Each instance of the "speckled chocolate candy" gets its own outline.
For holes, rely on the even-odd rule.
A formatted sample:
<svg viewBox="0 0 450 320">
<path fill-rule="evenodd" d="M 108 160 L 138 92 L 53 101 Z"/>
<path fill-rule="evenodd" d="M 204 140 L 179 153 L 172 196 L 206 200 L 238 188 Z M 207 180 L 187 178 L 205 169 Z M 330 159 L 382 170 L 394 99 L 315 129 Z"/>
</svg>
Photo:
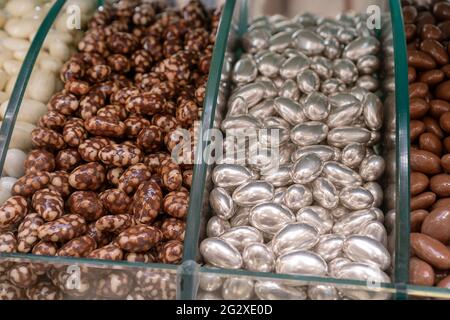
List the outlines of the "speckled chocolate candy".
<svg viewBox="0 0 450 320">
<path fill-rule="evenodd" d="M 126 127 L 126 136 L 129 138 L 137 137 L 139 133 L 142 129 L 151 125 L 151 122 L 145 118 L 141 116 L 137 115 L 135 115 L 128 117 L 124 122 L 124 123 Z"/>
<path fill-rule="evenodd" d="M 82 119 L 76 118 L 70 118 L 66 123 L 63 130 L 63 138 L 64 140 L 67 144 L 68 145 L 72 147 L 77 147 L 88 137 L 86 129 L 84 128 L 84 124 Z"/>
<path fill-rule="evenodd" d="M 134 96 L 130 96 L 127 100 L 126 104 L 126 108 L 129 112 L 133 113 L 146 115 L 151 116 L 160 112 L 163 110 L 165 103 L 165 99 L 161 95 L 145 92 Z"/>
<path fill-rule="evenodd" d="M 69 196 L 68 202 L 68 206 L 72 214 L 76 214 L 81 216 L 85 218 L 87 222 L 95 221 L 101 217 L 106 213 L 102 203 L 95 192 L 89 191 L 76 191 Z"/>
<path fill-rule="evenodd" d="M 28 154 L 24 164 L 26 174 L 39 172 L 43 171 L 52 172 L 55 168 L 55 158 L 53 154 L 44 149 L 35 149 Z"/>
<path fill-rule="evenodd" d="M 158 252 L 158 260 L 159 262 L 164 263 L 177 264 L 181 262 L 183 254 L 183 249 L 184 247 L 182 242 L 177 240 L 170 240 L 162 245 L 159 249 Z"/>
<path fill-rule="evenodd" d="M 103 183 L 105 179 L 105 169 L 100 163 L 93 162 L 78 167 L 73 170 L 69 177 L 69 183 L 72 188 L 79 190 L 96 190 L 100 188 Z"/>
<path fill-rule="evenodd" d="M 78 151 L 83 160 L 90 162 L 94 162 L 99 160 L 98 154 L 101 149 L 106 146 L 112 143 L 110 139 L 102 137 L 94 137 L 84 140 L 78 147 Z"/>
<path fill-rule="evenodd" d="M 171 155 L 165 152 L 157 152 L 157 153 L 146 155 L 144 158 L 144 164 L 148 167 L 152 174 L 153 173 L 160 173 L 162 164 L 165 160 L 169 160 Z"/>
<path fill-rule="evenodd" d="M 26 295 L 28 299 L 33 300 L 46 300 L 50 301 L 57 300 L 62 300 L 64 296 L 63 295 L 60 290 L 49 281 L 40 281 L 32 287 L 26 289 Z"/>
<path fill-rule="evenodd" d="M 121 189 L 108 189 L 103 192 L 99 195 L 99 199 L 101 200 L 103 205 L 106 210 L 113 214 L 124 214 L 129 212 L 132 201 L 130 197 Z"/>
<path fill-rule="evenodd" d="M 91 252 L 96 249 L 97 244 L 93 238 L 88 235 L 85 235 L 71 240 L 65 244 L 58 250 L 57 255 L 60 256 L 81 257 L 85 257 Z"/>
<path fill-rule="evenodd" d="M 109 273 L 98 281 L 96 292 L 98 296 L 111 299 L 117 299 L 124 298 L 131 290 L 134 285 L 132 278 L 125 272 L 118 271 L 114 271 Z"/>
<path fill-rule="evenodd" d="M 13 196 L 4 202 L 0 207 L 0 228 L 4 229 L 20 222 L 26 215 L 28 211 L 27 201 L 24 197 L 20 196 Z"/>
<path fill-rule="evenodd" d="M 185 222 L 179 219 L 173 218 L 168 218 L 163 221 L 163 222 L 161 226 L 161 230 L 163 234 L 165 240 L 175 240 L 184 241 L 186 224 Z"/>
<path fill-rule="evenodd" d="M 185 191 L 173 191 L 168 194 L 164 197 L 163 204 L 164 212 L 176 218 L 181 218 L 181 219 L 185 218 L 188 212 L 189 197 L 189 193 Z"/>
<path fill-rule="evenodd" d="M 148 252 L 146 253 L 127 253 L 124 258 L 127 261 L 131 262 L 150 263 L 154 263 L 156 260 L 152 254 Z"/>
<path fill-rule="evenodd" d="M 59 192 L 63 197 L 64 198 L 68 197 L 71 191 L 71 188 L 69 182 L 69 175 L 67 172 L 63 171 L 56 171 L 51 173 L 50 174 L 50 182 L 48 186 L 47 187 L 51 190 L 53 190 Z"/>
<path fill-rule="evenodd" d="M 88 225 L 86 234 L 95 240 L 98 248 L 100 248 L 110 243 L 112 236 L 106 232 L 102 232 L 96 228 L 96 222 L 92 222 L 92 223 Z"/>
<path fill-rule="evenodd" d="M 100 82 L 106 81 L 111 73 L 111 67 L 110 67 L 106 65 L 95 65 L 86 70 L 86 74 L 87 80 L 91 82 L 91 83 Z"/>
<path fill-rule="evenodd" d="M 62 135 L 55 131 L 50 129 L 41 127 L 40 129 L 39 127 L 32 130 L 31 137 L 33 146 L 40 148 L 47 148 L 53 150 L 59 150 L 65 148 L 65 142 Z"/>
<path fill-rule="evenodd" d="M 157 126 L 165 133 L 167 133 L 173 130 L 179 126 L 177 120 L 174 116 L 167 114 L 157 114 L 152 117 L 151 123 L 156 126 Z"/>
<path fill-rule="evenodd" d="M 35 173 L 31 173 L 24 176 L 18 179 L 14 184 L 12 188 L 12 194 L 21 196 L 25 197 L 29 197 L 33 195 L 37 191 L 44 188 L 49 184 L 50 180 L 50 174 L 47 172 L 37 172 Z"/>
<path fill-rule="evenodd" d="M 117 118 L 107 117 L 95 116 L 85 120 L 85 128 L 90 134 L 95 135 L 106 137 L 113 137 L 118 138 L 123 136 L 125 132 L 126 128 L 125 124 Z"/>
<path fill-rule="evenodd" d="M 77 96 L 82 96 L 88 93 L 90 89 L 90 86 L 88 82 L 80 80 L 73 80 L 66 82 L 64 86 L 65 90 L 70 93 Z"/>
<path fill-rule="evenodd" d="M 38 126 L 42 128 L 45 128 L 58 131 L 59 130 L 64 127 L 66 120 L 65 116 L 55 111 L 49 111 L 41 117 L 38 122 Z"/>
<path fill-rule="evenodd" d="M 111 97 L 111 103 L 123 106 L 127 105 L 126 104 L 128 99 L 133 96 L 140 94 L 140 92 L 139 88 L 133 87 L 126 87 L 119 90 L 114 94 Z"/>
<path fill-rule="evenodd" d="M 146 181 L 150 179 L 151 175 L 150 171 L 146 165 L 142 163 L 138 163 L 130 167 L 120 176 L 119 180 L 118 189 L 123 190 L 125 193 L 130 194 L 135 192 L 141 183 Z"/>
<path fill-rule="evenodd" d="M 3 280 L 1 281 L 0 282 L 0 300 L 18 300 L 24 297 L 22 290 L 7 280 Z"/>
<path fill-rule="evenodd" d="M 163 142 L 163 133 L 160 127 L 154 125 L 150 125 L 150 126 L 143 128 L 139 133 L 137 137 L 136 143 L 145 153 L 149 153 L 154 152 L 160 149 Z"/>
<path fill-rule="evenodd" d="M 117 244 L 124 250 L 130 252 L 145 252 L 147 251 L 161 241 L 163 236 L 161 231 L 157 228 L 152 226 L 142 225 L 137 225 L 132 227 L 131 227 L 119 234 L 117 238 Z"/>
<path fill-rule="evenodd" d="M 199 116 L 198 109 L 198 107 L 195 101 L 191 100 L 182 100 L 179 104 L 176 110 L 176 117 L 177 121 L 182 127 L 187 128 L 193 125 L 194 121 L 198 120 Z"/>
<path fill-rule="evenodd" d="M 71 148 L 67 148 L 69 149 L 64 149 L 59 151 L 55 157 L 56 168 L 59 170 L 71 171 L 72 170 L 76 167 L 81 164 L 82 159 L 81 156 L 77 150 L 78 149 Z"/>
<path fill-rule="evenodd" d="M 136 282 L 139 287 L 144 295 L 149 299 L 156 300 L 172 300 L 176 298 L 176 288 L 177 290 L 176 274 L 168 273 L 161 271 L 156 271 L 149 269 L 139 270 L 136 274 Z"/>
<path fill-rule="evenodd" d="M 107 175 L 107 181 L 112 185 L 117 187 L 119 183 L 119 179 L 123 173 L 124 173 L 125 169 L 120 167 L 116 167 L 108 170 Z"/>
<path fill-rule="evenodd" d="M 182 185 L 182 176 L 180 168 L 178 164 L 171 159 L 165 159 L 161 164 L 160 172 L 162 177 L 162 181 L 164 186 L 167 190 L 172 191 L 179 190 Z"/>
<path fill-rule="evenodd" d="M 127 113 L 126 109 L 118 105 L 106 105 L 98 110 L 97 112 L 97 116 L 108 117 L 114 117 L 119 119 L 122 121 L 126 119 L 128 114 Z"/>
<path fill-rule="evenodd" d="M 27 214 L 21 223 L 18 228 L 17 238 L 18 242 L 17 248 L 18 252 L 25 253 L 30 252 L 35 245 L 40 240 L 38 236 L 38 228 L 43 225 L 45 221 L 39 214 L 35 213 Z"/>
<path fill-rule="evenodd" d="M 72 94 L 58 93 L 53 96 L 50 101 L 48 105 L 50 111 L 54 111 L 59 113 L 63 115 L 70 115 L 74 113 L 78 108 L 79 106 L 79 102 L 76 96 Z"/>
<path fill-rule="evenodd" d="M 58 248 L 57 244 L 55 242 L 49 241 L 39 241 L 33 248 L 32 253 L 36 255 L 53 256 L 55 256 L 57 252 Z"/>
<path fill-rule="evenodd" d="M 54 221 L 46 223 L 38 228 L 38 234 L 39 238 L 45 241 L 60 242 L 65 242 L 80 236 L 86 232 L 87 228 L 86 221 L 82 216 L 75 214 L 68 214 Z"/>
<path fill-rule="evenodd" d="M 60 193 L 56 191 L 45 188 L 35 192 L 32 198 L 32 206 L 37 213 L 46 221 L 52 221 L 62 216 L 64 212 L 64 201 Z"/>
<path fill-rule="evenodd" d="M 3 232 L 5 233 L 0 233 L 0 253 L 13 253 L 17 251 L 17 241 L 16 237 L 13 232 Z"/>
<path fill-rule="evenodd" d="M 37 282 L 38 278 L 37 276 L 30 267 L 29 264 L 17 264 L 13 266 L 12 266 L 9 271 L 8 273 L 9 277 L 9 281 L 20 288 L 27 288 L 33 285 Z"/>
<path fill-rule="evenodd" d="M 138 163 L 142 160 L 143 156 L 142 151 L 138 148 L 130 145 L 124 144 L 112 144 L 106 146 L 99 151 L 98 156 L 101 161 L 105 164 L 120 167 L 125 167 L 133 165 Z"/>
<path fill-rule="evenodd" d="M 98 259 L 105 260 L 110 260 L 119 261 L 123 259 L 123 252 L 121 248 L 118 245 L 114 244 L 108 244 L 91 252 L 88 256 L 88 258 Z"/>
<path fill-rule="evenodd" d="M 163 196 L 160 188 L 155 182 L 151 181 L 146 181 L 141 184 L 137 190 L 133 197 L 133 201 L 132 205 L 134 218 L 139 222 L 145 224 L 151 223 L 158 215 L 161 209 Z"/>
<path fill-rule="evenodd" d="M 104 216 L 97 220 L 95 225 L 98 230 L 102 232 L 120 233 L 132 226 L 133 222 L 132 216 L 128 214 L 119 214 L 115 215 L 108 215 Z"/>
</svg>

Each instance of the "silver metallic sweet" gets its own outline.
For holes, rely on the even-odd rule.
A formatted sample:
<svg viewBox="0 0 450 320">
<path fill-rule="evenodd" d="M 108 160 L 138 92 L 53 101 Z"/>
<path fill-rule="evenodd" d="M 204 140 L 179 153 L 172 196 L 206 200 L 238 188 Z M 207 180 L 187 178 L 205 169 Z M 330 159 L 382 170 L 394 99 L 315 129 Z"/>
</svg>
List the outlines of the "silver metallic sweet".
<svg viewBox="0 0 450 320">
<path fill-rule="evenodd" d="M 328 271 L 328 267 L 325 261 L 317 254 L 313 252 L 302 250 L 297 250 L 299 251 L 294 251 L 284 254 L 277 258 L 276 263 L 276 273 L 293 274 L 307 275 L 324 276 Z"/>
<path fill-rule="evenodd" d="M 359 234 L 357 235 L 365 236 L 373 239 L 377 241 L 383 245 L 385 247 L 387 247 L 387 242 L 388 238 L 386 229 L 384 225 L 378 221 L 370 221 L 361 227 L 357 233 Z"/>
<path fill-rule="evenodd" d="M 293 211 L 296 211 L 304 207 L 309 206 L 313 203 L 313 196 L 311 190 L 307 186 L 300 184 L 294 184 L 287 188 L 287 189 L 283 199 L 283 204 Z"/>
<path fill-rule="evenodd" d="M 217 186 L 224 188 L 236 187 L 240 185 L 244 184 L 252 180 L 253 176 L 250 170 L 244 166 L 233 164 L 219 164 L 213 169 L 212 176 L 213 183 Z"/>
<path fill-rule="evenodd" d="M 222 297 L 226 300 L 248 300 L 252 298 L 253 294 L 254 283 L 253 280 L 242 278 L 229 278 L 224 281 L 222 288 Z"/>
<path fill-rule="evenodd" d="M 291 42 L 292 34 L 292 32 L 288 31 L 282 31 L 271 36 L 269 40 L 269 50 L 274 52 L 283 53 L 289 46 Z"/>
<path fill-rule="evenodd" d="M 319 232 L 319 234 L 323 234 L 327 233 L 332 229 L 333 225 L 333 220 L 331 216 L 328 211 L 324 208 L 319 206 L 311 206 L 305 207 L 300 209 L 297 213 L 296 217 L 298 222 L 305 223 L 315 227 Z"/>
<path fill-rule="evenodd" d="M 320 36 L 313 32 L 309 30 L 299 30 L 292 35 L 292 37 L 294 46 L 299 50 L 308 56 L 318 55 L 318 54 L 322 53 L 325 49 L 324 41 Z"/>
<path fill-rule="evenodd" d="M 376 95 L 372 93 L 368 93 L 365 97 L 363 101 L 363 110 L 364 120 L 367 127 L 371 130 L 378 130 L 382 128 L 383 122 L 383 105 L 380 99 Z"/>
<path fill-rule="evenodd" d="M 249 218 L 249 222 L 252 226 L 256 228 L 262 232 L 273 235 L 286 225 L 295 221 L 295 215 L 286 207 L 282 205 L 268 202 L 254 206 L 250 211 Z"/>
<path fill-rule="evenodd" d="M 240 226 L 238 227 L 234 227 L 228 230 L 221 235 L 220 238 L 237 249 L 238 251 L 242 252 L 247 245 L 253 243 L 263 243 L 263 237 L 260 231 L 253 227 L 249 226 Z"/>
<path fill-rule="evenodd" d="M 333 65 L 331 61 L 331 60 L 321 56 L 316 56 L 312 58 L 312 60 L 310 68 L 322 79 L 329 79 L 332 77 L 333 73 Z"/>
<path fill-rule="evenodd" d="M 342 150 L 342 163 L 347 166 L 353 169 L 354 169 L 358 168 L 361 163 L 364 159 L 366 155 L 366 148 L 363 144 L 357 143 L 352 143 L 348 145 Z"/>
<path fill-rule="evenodd" d="M 205 239 L 200 243 L 200 252 L 202 255 L 205 262 L 210 264 L 216 267 L 230 269 L 237 269 L 241 268 L 243 264 L 242 257 L 238 250 L 234 247 L 229 244 L 225 241 L 219 238 L 214 237 Z"/>
<path fill-rule="evenodd" d="M 304 112 L 307 118 L 314 121 L 320 121 L 325 120 L 328 116 L 330 112 L 331 106 L 329 101 L 327 97 L 323 94 L 319 92 L 311 92 L 307 97 L 304 104 Z"/>
<path fill-rule="evenodd" d="M 279 281 L 257 281 L 254 286 L 254 290 L 257 297 L 262 300 L 305 300 L 307 297 L 306 291 L 301 288 L 284 285 Z"/>
<path fill-rule="evenodd" d="M 240 116 L 231 116 L 224 119 L 221 125 L 221 129 L 226 132 L 228 130 L 240 130 L 244 131 L 249 129 L 251 130 L 258 129 L 262 127 L 262 125 L 261 121 L 257 118 L 251 115 L 242 115 Z"/>
<path fill-rule="evenodd" d="M 292 125 L 303 123 L 307 120 L 306 116 L 305 116 L 303 111 L 303 107 L 295 101 L 291 99 L 279 97 L 274 100 L 275 103 L 274 107 L 279 116 L 285 120 Z"/>
<path fill-rule="evenodd" d="M 291 175 L 293 182 L 300 184 L 310 183 L 316 179 L 322 173 L 323 165 L 321 159 L 317 155 L 313 154 L 307 154 L 298 159 L 292 168 Z"/>
<path fill-rule="evenodd" d="M 318 156 L 323 162 L 332 161 L 332 160 L 336 161 L 340 161 L 341 157 L 341 153 L 340 149 L 324 145 L 312 145 L 310 146 L 298 147 L 292 155 L 291 159 L 294 163 L 304 155 L 312 153 Z"/>
<path fill-rule="evenodd" d="M 362 186 L 370 192 L 374 198 L 374 201 L 373 206 L 378 208 L 379 207 L 382 205 L 383 201 L 383 195 L 384 193 L 382 188 L 379 183 L 375 182 L 368 182 Z"/>
<path fill-rule="evenodd" d="M 311 300 L 339 300 L 340 298 L 338 291 L 334 286 L 328 285 L 310 285 L 307 290 L 308 296 Z"/>
<path fill-rule="evenodd" d="M 273 251 L 277 257 L 285 253 L 298 250 L 310 250 L 316 245 L 319 240 L 318 230 L 314 227 L 308 224 L 302 223 L 290 223 L 282 228 L 273 238 L 271 242 Z"/>
<path fill-rule="evenodd" d="M 231 228 L 230 223 L 226 220 L 221 219 L 217 216 L 213 216 L 208 222 L 207 224 L 206 231 L 208 237 L 218 237 L 224 233 L 226 231 Z"/>
<path fill-rule="evenodd" d="M 327 141 L 331 145 L 342 148 L 351 143 L 359 143 L 366 144 L 370 141 L 371 137 L 371 132 L 365 128 L 357 127 L 342 127 L 338 128 L 334 128 L 329 132 Z"/>
<path fill-rule="evenodd" d="M 389 299 L 391 295 L 386 292 L 380 291 L 378 287 L 382 283 L 390 283 L 390 277 L 380 269 L 374 265 L 363 263 L 352 262 L 344 265 L 336 271 L 336 277 L 344 279 L 352 279 L 356 280 L 367 281 L 368 287 L 372 287 L 373 291 L 367 289 L 359 290 L 350 286 L 347 288 L 341 288 L 341 292 L 346 296 L 352 299 L 366 300 L 371 299 L 376 300 Z"/>
<path fill-rule="evenodd" d="M 251 243 L 244 248 L 242 255 L 244 263 L 244 268 L 247 270 L 257 272 L 273 272 L 275 265 L 275 255 L 269 247 L 262 243 Z"/>
<path fill-rule="evenodd" d="M 244 56 L 238 61 L 237 61 L 233 69 L 232 80 L 236 83 L 249 83 L 255 80 L 258 74 L 258 71 L 256 63 L 252 58 L 248 56 Z"/>
<path fill-rule="evenodd" d="M 351 60 L 347 59 L 338 59 L 334 61 L 333 68 L 335 77 L 340 80 L 345 84 L 351 84 L 357 81 L 358 77 L 358 72 L 357 68 L 353 62 Z"/>
<path fill-rule="evenodd" d="M 240 207 L 240 208 L 236 210 L 236 214 L 229 220 L 231 227 L 245 226 L 249 225 L 248 219 L 250 211 L 250 208 L 246 207 Z"/>
<path fill-rule="evenodd" d="M 353 261 L 358 262 L 363 262 L 376 265 L 383 270 L 389 269 L 391 263 L 391 259 L 390 255 L 388 251 L 380 242 L 368 237 L 359 235 L 353 235 L 348 237 L 344 242 L 343 249 L 344 255 Z"/>
<path fill-rule="evenodd" d="M 362 179 L 359 174 L 350 168 L 340 163 L 333 161 L 329 161 L 324 164 L 323 169 L 323 176 L 327 178 L 337 187 L 358 186 L 362 184 Z"/>
<path fill-rule="evenodd" d="M 263 180 L 270 183 L 275 187 L 282 187 L 287 186 L 292 184 L 292 179 L 290 173 L 292 168 L 292 164 L 287 164 L 285 165 L 281 165 L 267 172 L 263 172 L 261 178 Z"/>
<path fill-rule="evenodd" d="M 223 283 L 223 278 L 216 274 L 212 273 L 200 273 L 199 278 L 199 286 L 202 290 L 206 291 L 211 292 L 215 291 L 221 288 Z M 207 265 L 206 265 L 206 267 L 211 267 Z"/>
<path fill-rule="evenodd" d="M 235 189 L 232 195 L 232 199 L 237 205 L 241 206 L 250 207 L 255 205 L 273 200 L 274 194 L 274 187 L 269 183 L 265 181 L 252 181 L 242 185 Z"/>
<path fill-rule="evenodd" d="M 265 91 L 265 87 L 260 83 L 258 82 L 254 82 L 256 83 L 250 83 L 238 88 L 233 94 L 230 98 L 231 100 L 235 97 L 239 97 L 243 98 L 246 102 L 248 106 L 248 108 L 250 108 L 255 105 L 263 99 Z"/>
<path fill-rule="evenodd" d="M 369 55 L 375 55 L 380 49 L 380 44 L 379 40 L 372 36 L 367 37 L 359 37 L 347 45 L 344 50 L 342 56 L 346 58 L 350 59 L 354 61 L 358 61 L 361 57 Z"/>
<path fill-rule="evenodd" d="M 279 90 L 279 96 L 282 97 L 297 100 L 300 98 L 300 91 L 296 82 L 292 79 L 289 79 L 284 81 Z"/>
<path fill-rule="evenodd" d="M 318 91 L 320 88 L 321 82 L 318 74 L 312 70 L 308 69 L 306 69 L 297 74 L 296 80 L 300 91 L 305 94 L 309 94 L 313 92 Z"/>
<path fill-rule="evenodd" d="M 251 30 L 244 35 L 242 39 L 242 42 L 244 47 L 247 52 L 251 53 L 255 53 L 263 49 L 268 48 L 271 35 L 269 30 L 267 30 L 263 28 L 259 28 L 257 29 Z"/>
<path fill-rule="evenodd" d="M 344 236 L 337 234 L 324 234 L 319 237 L 317 245 L 314 247 L 314 251 L 320 255 L 324 260 L 328 262 L 338 257 L 342 254 L 342 249 L 345 238 Z"/>
<path fill-rule="evenodd" d="M 339 234 L 345 235 L 349 235 L 357 232 L 360 227 L 366 223 L 372 221 L 376 221 L 377 218 L 374 212 L 370 210 L 362 210 L 358 211 L 355 211 L 344 216 L 340 220 L 336 221 L 333 227 L 333 232 Z"/>
<path fill-rule="evenodd" d="M 311 183 L 312 187 L 313 198 L 318 204 L 327 209 L 333 209 L 338 206 L 339 200 L 338 193 L 336 188 L 329 180 L 325 178 L 320 177 Z"/>
<path fill-rule="evenodd" d="M 355 102 L 341 106 L 338 106 L 332 109 L 331 113 L 327 119 L 326 123 L 328 127 L 332 129 L 345 126 L 348 126 L 355 122 L 355 121 L 360 115 L 362 110 L 360 102 Z"/>
<path fill-rule="evenodd" d="M 293 79 L 301 72 L 308 69 L 311 63 L 311 60 L 305 55 L 301 53 L 297 53 L 296 55 L 289 58 L 284 61 L 280 68 L 279 72 L 281 76 L 285 79 Z"/>
<path fill-rule="evenodd" d="M 260 57 L 256 60 L 257 67 L 259 72 L 264 76 L 271 78 L 277 75 L 281 66 L 284 61 L 284 57 L 276 53 L 272 52 L 266 52 Z"/>
<path fill-rule="evenodd" d="M 312 121 L 306 122 L 298 125 L 294 127 L 291 131 L 291 141 L 300 146 L 306 146 L 317 145 L 324 141 L 327 137 L 328 133 L 328 126 L 321 122 Z"/>
<path fill-rule="evenodd" d="M 371 193 L 366 189 L 362 187 L 359 186 L 355 187 L 347 187 L 341 190 L 339 196 L 341 204 L 347 208 L 354 211 L 359 210 L 370 208 L 372 206 L 374 199 Z"/>
<path fill-rule="evenodd" d="M 345 257 L 337 257 L 330 261 L 329 260 L 328 266 L 330 275 L 334 277 L 336 277 L 337 274 L 340 269 L 347 264 L 352 262 L 351 260 Z"/>
<path fill-rule="evenodd" d="M 226 220 L 232 217 L 235 212 L 235 208 L 233 200 L 226 190 L 226 189 L 218 187 L 211 190 L 209 198 L 209 202 L 214 213 L 221 219 Z"/>
<path fill-rule="evenodd" d="M 275 115 L 274 100 L 272 99 L 267 99 L 263 101 L 254 106 L 250 109 L 248 111 L 249 115 L 250 115 L 259 119 L 263 121 L 268 117 Z"/>
<path fill-rule="evenodd" d="M 385 161 L 383 157 L 376 155 L 371 155 L 363 160 L 361 164 L 359 172 L 362 178 L 367 181 L 375 181 L 379 179 L 384 172 L 385 168 Z"/>
</svg>

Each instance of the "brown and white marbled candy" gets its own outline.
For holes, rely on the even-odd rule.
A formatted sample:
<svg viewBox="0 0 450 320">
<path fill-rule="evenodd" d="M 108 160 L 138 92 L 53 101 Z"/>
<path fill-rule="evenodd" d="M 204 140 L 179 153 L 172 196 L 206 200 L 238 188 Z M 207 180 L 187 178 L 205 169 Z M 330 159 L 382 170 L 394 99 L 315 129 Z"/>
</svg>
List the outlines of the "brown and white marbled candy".
<svg viewBox="0 0 450 320">
<path fill-rule="evenodd" d="M 49 184 L 50 180 L 50 173 L 43 171 L 45 172 L 39 172 L 27 174 L 17 180 L 14 184 L 12 188 L 12 194 L 21 196 L 25 197 L 29 197 L 33 195 L 37 191 L 44 188 Z"/>
<path fill-rule="evenodd" d="M 52 221 L 62 216 L 64 212 L 64 201 L 60 193 L 51 189 L 45 188 L 35 192 L 32 198 L 32 206 L 37 213 L 46 221 Z"/>
<path fill-rule="evenodd" d="M 38 277 L 31 267 L 31 264 L 22 263 L 14 265 L 9 269 L 8 273 L 9 277 L 9 281 L 20 288 L 27 288 L 33 285 L 38 281 Z"/>
<path fill-rule="evenodd" d="M 133 219 L 131 215 L 127 214 L 118 214 L 116 215 L 108 215 L 104 216 L 97 220 L 95 225 L 98 230 L 102 232 L 107 232 L 114 233 L 118 234 L 127 229 L 133 225 Z"/>
<path fill-rule="evenodd" d="M 161 226 L 161 230 L 163 234 L 165 240 L 175 240 L 184 241 L 185 234 L 186 224 L 185 222 L 179 219 L 174 218 L 170 217 L 172 218 L 166 218 L 163 222 Z"/>
<path fill-rule="evenodd" d="M 139 163 L 129 167 L 120 177 L 119 180 L 118 189 L 123 190 L 125 193 L 130 194 L 134 193 L 136 191 L 140 184 L 150 179 L 151 177 L 151 173 L 147 166 L 143 163 Z"/>
<path fill-rule="evenodd" d="M 88 135 L 86 130 L 84 127 L 84 123 L 82 119 L 76 118 L 70 118 L 66 123 L 63 130 L 63 138 L 67 145 L 74 147 L 78 147 L 83 141 L 87 139 Z"/>
<path fill-rule="evenodd" d="M 108 170 L 106 178 L 108 182 L 112 185 L 117 187 L 119 183 L 119 179 L 124 172 L 125 170 L 125 168 L 119 167 L 115 167 Z"/>
<path fill-rule="evenodd" d="M 84 140 L 78 147 L 78 151 L 82 159 L 88 162 L 92 162 L 99 161 L 98 152 L 104 147 L 112 143 L 113 142 L 109 139 L 104 137 L 95 137 Z"/>
<path fill-rule="evenodd" d="M 84 235 L 82 236 L 71 240 L 65 244 L 58 250 L 57 255 L 60 256 L 81 257 L 85 257 L 91 252 L 96 249 L 97 244 L 93 238 L 88 235 Z"/>
<path fill-rule="evenodd" d="M 49 281 L 44 280 L 39 282 L 31 287 L 26 289 L 26 295 L 28 299 L 33 300 L 42 300 L 49 301 L 58 300 L 62 300 L 64 297 L 61 291 Z"/>
<path fill-rule="evenodd" d="M 123 190 L 119 189 L 108 189 L 99 194 L 99 198 L 103 205 L 106 210 L 113 214 L 124 214 L 129 212 L 131 206 L 132 200 Z"/>
<path fill-rule="evenodd" d="M 88 258 L 98 259 L 103 260 L 108 260 L 119 261 L 123 259 L 123 252 L 121 248 L 118 245 L 114 244 L 108 244 L 91 252 L 88 256 Z"/>
<path fill-rule="evenodd" d="M 45 223 L 44 219 L 37 213 L 31 213 L 26 215 L 21 223 L 18 228 L 17 238 L 18 242 L 17 248 L 18 252 L 27 253 L 31 251 L 35 245 L 40 240 L 38 236 L 38 228 Z"/>
<path fill-rule="evenodd" d="M 133 165 L 139 163 L 143 159 L 143 155 L 142 151 L 138 148 L 128 144 L 112 144 L 104 147 L 99 151 L 98 156 L 101 161 L 107 165 L 110 165 L 118 167 L 125 167 Z"/>
<path fill-rule="evenodd" d="M 186 217 L 188 212 L 189 198 L 189 193 L 186 191 L 173 191 L 168 194 L 164 197 L 163 204 L 164 212 L 176 218 L 182 219 Z"/>
<path fill-rule="evenodd" d="M 88 132 L 93 135 L 107 137 L 121 138 L 125 134 L 126 128 L 125 124 L 117 118 L 110 117 L 94 116 L 85 120 L 85 127 Z"/>
<path fill-rule="evenodd" d="M 81 164 L 82 159 L 81 156 L 77 150 L 78 149 L 72 148 L 69 148 L 61 150 L 56 154 L 55 158 L 56 168 L 59 170 L 71 171 L 76 167 Z"/>
<path fill-rule="evenodd" d="M 92 162 L 87 164 L 79 166 L 73 170 L 69 177 L 69 183 L 72 188 L 79 190 L 95 190 L 99 189 L 102 185 L 105 179 L 105 168 L 100 164 L 96 162 Z"/>
<path fill-rule="evenodd" d="M 62 196 L 64 198 L 68 197 L 70 195 L 71 189 L 69 182 L 69 173 L 68 173 L 64 171 L 56 171 L 51 173 L 50 174 L 50 182 L 48 186 L 47 187 L 51 190 L 53 190 L 59 192 Z"/>
<path fill-rule="evenodd" d="M 82 216 L 75 214 L 67 214 L 58 219 L 51 222 L 46 223 L 38 228 L 38 235 L 41 240 L 55 242 L 66 242 L 80 236 L 85 233 L 87 229 L 86 220 Z"/>
<path fill-rule="evenodd" d="M 43 171 L 52 172 L 55 168 L 55 158 L 53 154 L 44 149 L 34 149 L 28 154 L 24 163 L 25 170 L 26 174 L 39 172 Z"/>
<path fill-rule="evenodd" d="M 158 261 L 162 263 L 176 264 L 180 263 L 182 259 L 184 246 L 183 247 L 183 242 L 176 240 L 171 240 L 161 245 L 158 249 Z"/>
<path fill-rule="evenodd" d="M 17 251 L 17 241 L 16 237 L 13 232 L 3 232 L 5 233 L 0 233 L 0 253 L 13 253 Z"/>
<path fill-rule="evenodd" d="M 163 142 L 163 132 L 159 126 L 153 125 L 149 125 L 151 126 L 144 127 L 139 133 L 137 137 L 136 143 L 144 152 L 149 153 L 154 152 L 160 149 Z"/>
<path fill-rule="evenodd" d="M 101 217 L 106 213 L 102 203 L 95 192 L 89 191 L 76 191 L 69 196 L 68 202 L 68 206 L 72 214 L 76 214 L 81 216 L 85 218 L 88 222 L 97 220 Z"/>
<path fill-rule="evenodd" d="M 64 149 L 66 145 L 62 134 L 50 129 L 42 127 L 34 128 L 31 134 L 31 140 L 34 147 L 39 148 L 46 148 L 52 150 L 59 150 Z"/>
<path fill-rule="evenodd" d="M 111 299 L 117 299 L 124 298 L 131 290 L 134 286 L 132 279 L 126 272 L 119 271 L 115 271 L 109 273 L 105 276 L 100 279 L 97 286 L 96 293 L 98 296 Z"/>
<path fill-rule="evenodd" d="M 133 197 L 133 201 L 132 205 L 134 218 L 140 223 L 147 224 L 152 222 L 158 215 L 161 209 L 163 196 L 160 188 L 155 182 L 151 181 L 144 181 L 138 188 L 136 192 Z"/>
<path fill-rule="evenodd" d="M 28 211 L 28 206 L 27 202 L 25 198 L 21 196 L 12 196 L 3 203 L 0 207 L 0 228 L 3 229 L 7 228 L 22 221 L 22 220 L 26 215 Z"/>
<path fill-rule="evenodd" d="M 152 263 L 156 261 L 156 260 L 154 256 L 149 252 L 145 253 L 126 253 L 124 259 L 125 260 L 129 262 L 151 263 Z"/>
<path fill-rule="evenodd" d="M 142 225 L 137 225 L 127 229 L 119 234 L 116 240 L 118 245 L 124 250 L 130 252 L 146 252 L 161 241 L 163 237 L 162 232 L 157 228 L 152 226 Z"/>
<path fill-rule="evenodd" d="M 178 164 L 171 159 L 167 159 L 162 162 L 160 171 L 162 179 L 162 182 L 165 188 L 170 191 L 174 191 L 179 190 L 182 185 L 183 180 L 181 170 Z"/>
</svg>

